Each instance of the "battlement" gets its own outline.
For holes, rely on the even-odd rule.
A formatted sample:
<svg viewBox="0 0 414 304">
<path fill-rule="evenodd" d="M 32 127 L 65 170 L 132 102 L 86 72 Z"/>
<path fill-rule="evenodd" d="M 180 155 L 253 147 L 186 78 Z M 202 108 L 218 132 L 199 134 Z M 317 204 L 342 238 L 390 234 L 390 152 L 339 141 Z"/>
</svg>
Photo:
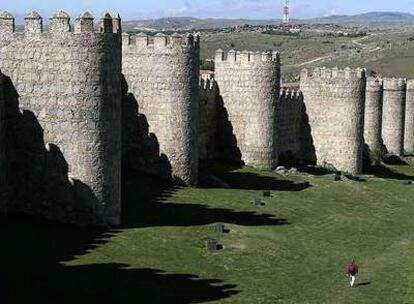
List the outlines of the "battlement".
<svg viewBox="0 0 414 304">
<path fill-rule="evenodd" d="M 200 77 L 199 82 L 199 86 L 200 90 L 211 91 L 217 88 L 217 84 L 214 78 L 210 77 Z"/>
<path fill-rule="evenodd" d="M 52 16 L 50 19 L 49 33 L 53 34 L 60 33 L 69 33 L 72 31 L 70 21 L 70 15 L 63 11 L 60 11 Z M 37 11 L 32 11 L 24 18 L 25 24 L 23 34 L 29 36 L 45 34 L 43 27 L 43 18 Z M 94 18 L 88 11 L 76 18 L 74 26 L 73 34 L 86 33 L 95 33 Z M 119 15 L 114 18 L 108 13 L 107 13 L 101 18 L 99 32 L 102 33 L 117 33 L 120 27 L 120 19 Z M 5 34 L 12 34 L 21 35 L 22 33 L 16 32 L 14 16 L 8 12 L 0 12 L 0 33 Z"/>
<path fill-rule="evenodd" d="M 169 36 L 162 33 L 159 33 L 154 36 L 150 36 L 144 33 L 142 33 L 131 35 L 127 33 L 122 33 L 122 43 L 123 47 L 129 47 L 130 49 L 134 48 L 139 49 L 170 49 L 179 47 L 186 48 L 191 48 L 198 49 L 200 45 L 200 38 L 199 34 L 194 35 L 189 33 L 185 37 L 176 33 Z"/>
<path fill-rule="evenodd" d="M 411 80 L 407 80 L 406 85 L 407 92 L 408 91 L 413 91 L 414 89 L 414 79 L 409 79 Z"/>
<path fill-rule="evenodd" d="M 301 72 L 301 80 L 311 79 L 315 80 L 322 79 L 326 80 L 327 79 L 347 80 L 364 79 L 366 76 L 366 70 L 361 68 L 353 69 L 348 67 L 342 70 L 337 68 L 333 68 L 331 69 L 323 67 L 324 68 L 314 68 L 313 70 L 303 69 Z"/>
<path fill-rule="evenodd" d="M 302 96 L 302 92 L 298 89 L 286 89 L 282 88 L 280 91 L 279 100 L 279 102 L 295 102 L 300 100 Z"/>
<path fill-rule="evenodd" d="M 383 89 L 383 81 L 381 78 L 373 77 L 368 77 L 367 79 L 366 90 L 369 91 L 382 91 Z"/>
<path fill-rule="evenodd" d="M 407 84 L 407 80 L 402 78 L 384 78 L 383 83 L 384 81 L 384 91 L 405 91 Z"/>
<path fill-rule="evenodd" d="M 241 63 L 241 62 L 245 63 L 249 63 L 268 62 L 280 64 L 280 54 L 277 52 L 266 51 L 264 52 L 253 52 L 245 50 L 241 52 L 240 51 L 230 50 L 227 54 L 222 50 L 220 49 L 216 51 L 215 62 Z"/>
</svg>

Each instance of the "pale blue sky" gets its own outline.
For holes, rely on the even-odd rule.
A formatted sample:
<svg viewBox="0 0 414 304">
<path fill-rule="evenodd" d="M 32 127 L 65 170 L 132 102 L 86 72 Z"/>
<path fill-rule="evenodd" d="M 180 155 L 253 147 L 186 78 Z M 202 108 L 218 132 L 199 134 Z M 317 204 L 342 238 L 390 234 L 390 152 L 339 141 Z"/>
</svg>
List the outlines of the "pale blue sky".
<svg viewBox="0 0 414 304">
<path fill-rule="evenodd" d="M 269 18 L 280 18 L 283 0 L 158 0 L 0 0 L 0 10 L 8 10 L 19 18 L 29 11 L 35 9 L 39 11 L 44 17 L 48 17 L 53 12 L 63 9 L 75 17 L 82 11 L 89 10 L 95 15 L 101 15 L 104 11 L 119 12 L 124 19 L 151 18 L 155 17 L 178 16 L 241 18 L 256 18 L 260 19 Z M 334 14 L 352 14 L 371 11 L 396 11 L 414 13 L 414 0 L 291 0 L 291 13 L 293 18 L 319 17 Z"/>
</svg>

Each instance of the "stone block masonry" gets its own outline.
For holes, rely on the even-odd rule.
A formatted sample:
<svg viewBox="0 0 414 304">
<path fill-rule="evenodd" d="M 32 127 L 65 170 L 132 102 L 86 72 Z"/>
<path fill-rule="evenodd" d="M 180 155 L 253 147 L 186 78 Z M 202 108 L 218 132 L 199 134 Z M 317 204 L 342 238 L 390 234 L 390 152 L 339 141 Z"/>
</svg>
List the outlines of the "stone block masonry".
<svg viewBox="0 0 414 304">
<path fill-rule="evenodd" d="M 348 68 L 344 70 L 332 69 L 316 69 L 312 71 L 303 70 L 301 74 L 301 81 L 300 85 L 309 119 L 317 163 L 323 166 L 333 166 L 338 170 L 354 174 L 362 173 L 363 149 L 364 110 L 366 78 L 364 70 L 352 70 Z"/>
<path fill-rule="evenodd" d="M 8 174 L 13 201 L 10 205 L 12 210 L 38 213 L 65 222 L 105 225 L 116 225 L 120 223 L 121 204 L 120 200 L 121 138 L 121 64 L 120 35 L 113 33 L 113 21 L 108 14 L 102 21 L 101 32 L 94 32 L 93 17 L 87 12 L 75 20 L 75 31 L 71 32 L 69 16 L 62 11 L 50 18 L 50 32 L 43 32 L 43 19 L 37 12 L 26 15 L 24 32 L 14 32 L 14 18 L 8 13 L 0 14 L 0 68 L 8 79 L 6 99 L 7 110 Z"/>
<path fill-rule="evenodd" d="M 202 75 L 200 79 L 200 86 L 199 113 L 200 123 L 198 140 L 199 138 L 199 156 L 200 160 L 207 160 L 219 157 L 217 143 L 218 132 L 219 96 L 218 88 L 214 78 L 209 75 Z"/>
<path fill-rule="evenodd" d="M 405 127 L 406 93 L 406 79 L 384 78 L 383 107 L 383 124 L 382 133 L 384 144 L 388 152 L 399 156 L 404 156 L 404 131 Z"/>
<path fill-rule="evenodd" d="M 278 104 L 278 112 L 279 114 L 276 120 L 276 124 L 278 124 L 279 156 L 293 156 L 298 159 L 302 159 L 302 145 L 301 141 L 302 137 L 302 132 L 304 120 L 304 108 L 302 94 L 301 92 L 293 89 L 292 90 L 286 89 L 281 89 Z"/>
<path fill-rule="evenodd" d="M 383 147 L 382 134 L 382 124 L 383 102 L 383 80 L 377 78 L 369 77 L 367 80 L 366 91 L 365 114 L 364 138 L 367 145 L 369 149 L 373 152 L 377 153 L 381 153 Z"/>
<path fill-rule="evenodd" d="M 223 50 L 217 50 L 215 61 L 215 75 L 223 105 L 228 115 L 228 121 L 235 140 L 228 140 L 234 147 L 226 147 L 230 151 L 228 157 L 235 161 L 239 159 L 247 165 L 263 169 L 272 169 L 278 164 L 277 138 L 277 127 L 275 123 L 276 115 L 276 104 L 278 99 L 280 87 L 280 61 L 278 53 L 267 52 L 261 53 L 229 51 L 226 59 Z"/>
<path fill-rule="evenodd" d="M 404 145 L 405 153 L 409 155 L 414 155 L 414 80 L 407 80 L 406 101 L 406 107 L 405 128 L 405 132 Z"/>
<path fill-rule="evenodd" d="M 199 120 L 199 38 L 192 35 L 185 37 L 176 34 L 168 37 L 163 34 L 157 34 L 151 39 L 145 33 L 132 36 L 123 33 L 122 51 L 123 55 L 123 72 L 130 95 L 128 100 L 135 100 L 138 113 L 148 126 L 150 136 L 157 146 L 158 155 L 168 163 L 160 168 L 160 175 L 168 175 L 177 181 L 186 184 L 196 184 L 198 179 L 198 139 L 197 139 Z M 124 160 L 130 164 L 141 162 L 145 168 L 154 166 L 138 155 L 138 159 Z M 124 152 L 131 150 L 128 141 L 133 142 L 136 138 L 130 138 L 124 141 Z M 136 155 L 136 153 L 129 153 L 129 155 Z"/>
</svg>

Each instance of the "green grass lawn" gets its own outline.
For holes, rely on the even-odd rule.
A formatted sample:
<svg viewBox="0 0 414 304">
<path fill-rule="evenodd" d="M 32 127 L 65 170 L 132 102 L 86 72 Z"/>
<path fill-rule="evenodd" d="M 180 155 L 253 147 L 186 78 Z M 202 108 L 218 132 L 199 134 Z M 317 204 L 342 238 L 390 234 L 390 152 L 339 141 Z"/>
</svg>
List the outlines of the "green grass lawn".
<svg viewBox="0 0 414 304">
<path fill-rule="evenodd" d="M 407 166 L 393 166 L 374 172 L 375 176 L 363 176 L 355 180 L 335 182 L 329 177 L 302 172 L 294 176 L 282 176 L 272 172 L 259 172 L 249 168 L 233 169 L 215 163 L 207 169 L 228 182 L 232 189 L 181 188 L 144 176 L 129 176 L 123 184 L 124 227 L 111 230 L 63 225 L 22 218 L 13 218 L 0 223 L 0 295 L 11 303 L 110 303 L 368 303 L 414 303 L 414 186 L 403 185 L 403 180 L 414 180 L 414 168 Z M 354 256 L 361 265 L 361 273 L 357 280 L 360 285 L 352 290 L 343 275 L 343 266 Z M 230 231 L 219 238 L 225 249 L 216 253 L 207 252 L 205 240 L 216 236 L 214 226 L 215 222 L 224 222 Z M 249 203 L 264 190 L 271 190 L 272 197 L 264 199 L 266 205 L 259 209 Z"/>
</svg>

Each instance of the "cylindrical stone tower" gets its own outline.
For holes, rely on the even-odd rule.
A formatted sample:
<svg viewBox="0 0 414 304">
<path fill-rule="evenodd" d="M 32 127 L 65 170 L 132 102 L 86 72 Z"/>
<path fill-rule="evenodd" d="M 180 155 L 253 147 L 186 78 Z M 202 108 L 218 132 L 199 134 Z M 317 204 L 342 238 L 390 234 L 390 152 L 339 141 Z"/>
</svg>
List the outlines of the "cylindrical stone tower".
<svg viewBox="0 0 414 304">
<path fill-rule="evenodd" d="M 406 79 L 386 78 L 385 77 L 384 82 L 383 111 L 383 118 L 382 135 L 385 147 L 389 153 L 399 156 L 403 156 L 404 152 L 404 138 L 405 120 L 406 98 Z"/>
<path fill-rule="evenodd" d="M 414 80 L 407 80 L 406 101 L 406 109 L 405 128 L 404 151 L 409 155 L 414 155 Z"/>
<path fill-rule="evenodd" d="M 344 70 L 332 69 L 321 69 L 317 68 L 311 73 L 304 69 L 301 74 L 301 88 L 308 117 L 315 150 L 317 163 L 322 166 L 333 167 L 338 170 L 354 174 L 358 174 L 362 173 L 363 157 L 363 146 L 365 95 L 366 77 L 363 69 L 352 70 L 348 68 Z"/>
<path fill-rule="evenodd" d="M 229 51 L 226 59 L 222 50 L 217 50 L 215 61 L 215 75 L 223 105 L 228 114 L 228 119 L 235 137 L 236 151 L 240 150 L 241 160 L 246 164 L 261 169 L 272 169 L 277 165 L 278 161 L 276 113 L 277 109 L 276 105 L 280 89 L 280 61 L 279 54 L 275 52 L 269 52 L 257 53 L 245 51 L 241 52 Z"/>
<path fill-rule="evenodd" d="M 382 79 L 370 77 L 367 80 L 366 92 L 365 113 L 364 139 L 369 148 L 372 152 L 379 153 L 381 152 L 383 143 L 382 140 L 382 121 L 383 99 L 383 83 Z"/>
<path fill-rule="evenodd" d="M 136 159 L 125 159 L 129 156 L 124 155 L 123 163 L 131 164 L 155 174 L 172 178 L 176 181 L 183 184 L 196 184 L 198 180 L 198 139 L 197 139 L 199 120 L 199 38 L 190 34 L 185 37 L 175 34 L 169 37 L 163 34 L 157 34 L 151 39 L 145 33 L 131 36 L 124 34 L 122 38 L 123 66 L 123 72 L 129 91 L 129 98 L 138 110 L 131 123 L 137 125 L 139 120 L 147 126 L 152 146 L 156 146 L 156 155 L 153 160 L 140 156 Z M 139 140 L 138 136 L 123 141 L 123 153 L 129 150 L 129 141 L 135 141 Z M 133 124 L 132 128 L 138 128 Z"/>
<path fill-rule="evenodd" d="M 8 127 L 8 134 L 14 135 L 19 155 L 18 163 L 30 170 L 29 177 L 38 176 L 37 180 L 28 179 L 27 184 L 38 186 L 40 178 L 44 178 L 45 187 L 39 187 L 31 192 L 19 191 L 24 198 L 12 204 L 16 211 L 24 210 L 40 214 L 60 221 L 86 224 L 113 225 L 120 224 L 121 216 L 121 63 L 120 35 L 113 33 L 112 26 L 104 28 L 101 33 L 95 32 L 92 26 L 83 26 L 92 23 L 90 15 L 82 15 L 76 22 L 76 32 L 70 32 L 69 16 L 65 12 L 60 12 L 52 17 L 49 32 L 43 32 L 42 17 L 33 11 L 25 19 L 25 34 L 11 32 L 0 36 L 0 66 L 4 74 L 10 77 L 8 92 L 16 92 L 17 99 L 14 106 L 19 108 L 14 119 L 17 124 L 23 121 L 32 124 L 28 130 L 14 126 Z M 30 138 L 26 132 L 41 130 L 39 137 Z M 33 145 L 37 151 L 27 149 L 25 145 Z M 62 168 L 53 167 L 53 161 L 57 161 Z M 27 160 L 26 154 L 36 160 L 32 162 Z M 24 181 L 15 179 L 16 187 Z"/>
</svg>

